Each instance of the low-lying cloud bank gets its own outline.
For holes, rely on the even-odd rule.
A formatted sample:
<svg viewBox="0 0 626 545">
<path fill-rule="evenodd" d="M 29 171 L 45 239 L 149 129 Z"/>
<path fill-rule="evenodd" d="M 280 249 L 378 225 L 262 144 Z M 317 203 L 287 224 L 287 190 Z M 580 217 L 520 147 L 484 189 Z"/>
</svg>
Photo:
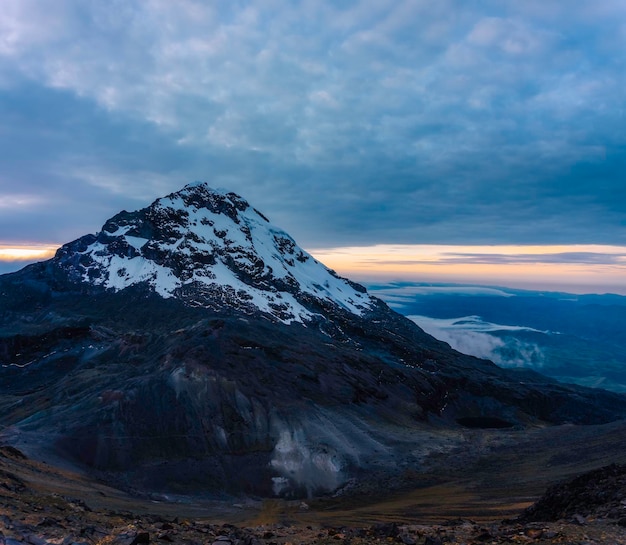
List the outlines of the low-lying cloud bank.
<svg viewBox="0 0 626 545">
<path fill-rule="evenodd" d="M 472 316 L 450 319 L 439 319 L 416 315 L 406 316 L 413 321 L 428 333 L 438 339 L 448 343 L 453 348 L 463 353 L 490 360 L 504 367 L 519 367 L 539 369 L 543 366 L 545 359 L 544 355 L 539 345 L 517 338 L 511 334 L 518 332 L 531 332 L 541 334 L 550 334 L 531 328 L 496 324 L 484 321 L 478 316 Z"/>
</svg>

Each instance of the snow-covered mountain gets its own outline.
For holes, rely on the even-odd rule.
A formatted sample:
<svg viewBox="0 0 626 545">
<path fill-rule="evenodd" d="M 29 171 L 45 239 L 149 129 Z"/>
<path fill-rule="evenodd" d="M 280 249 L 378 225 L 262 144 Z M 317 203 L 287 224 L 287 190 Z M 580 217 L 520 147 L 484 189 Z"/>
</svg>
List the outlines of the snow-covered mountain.
<svg viewBox="0 0 626 545">
<path fill-rule="evenodd" d="M 121 212 L 105 223 L 101 231 L 64 245 L 52 259 L 0 277 L 0 438 L 34 456 L 54 456 L 100 472 L 99 476 L 146 490 L 298 496 L 332 490 L 363 476 L 399 475 L 450 448 L 448 430 L 465 442 L 459 427 L 522 427 L 564 422 L 602 423 L 626 417 L 626 396 L 563 385 L 528 370 L 521 374 L 460 353 L 430 335 L 349 280 L 340 278 L 297 246 L 293 239 L 235 194 L 194 183 L 136 212 Z"/>
<path fill-rule="evenodd" d="M 89 283 L 117 291 L 138 284 L 145 284 L 164 298 L 179 297 L 192 306 L 223 305 L 250 312 L 259 311 L 286 323 L 311 320 L 315 314 L 314 305 L 335 306 L 357 315 L 372 306 L 373 301 L 361 286 L 339 277 L 299 247 L 289 235 L 269 222 L 266 217 L 235 193 L 212 189 L 205 183 L 196 182 L 185 186 L 182 190 L 157 200 L 148 207 L 132 213 L 123 211 L 106 222 L 100 233 L 83 237 L 62 247 L 54 258 L 74 281 Z"/>
</svg>

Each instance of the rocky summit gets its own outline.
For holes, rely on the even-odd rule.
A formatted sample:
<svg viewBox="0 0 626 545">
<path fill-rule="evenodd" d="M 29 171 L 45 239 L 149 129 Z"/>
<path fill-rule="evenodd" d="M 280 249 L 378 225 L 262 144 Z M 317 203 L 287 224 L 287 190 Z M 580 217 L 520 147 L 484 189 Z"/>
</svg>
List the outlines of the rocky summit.
<svg viewBox="0 0 626 545">
<path fill-rule="evenodd" d="M 311 320 L 322 308 L 331 305 L 359 315 L 373 303 L 362 287 L 339 277 L 302 250 L 287 233 L 272 225 L 267 218 L 236 194 L 209 188 L 206 184 L 196 183 L 187 186 L 178 192 L 156 201 L 149 207 L 133 213 L 122 212 L 106 222 L 99 234 L 86 236 L 62 247 L 55 257 L 56 264 L 65 271 L 69 280 L 119 291 L 134 285 L 144 284 L 163 298 L 178 297 L 188 305 L 208 308 L 229 308 L 246 313 L 262 312 L 284 322 Z"/>
<path fill-rule="evenodd" d="M 125 489 L 145 493 L 302 497 L 330 491 L 344 492 L 364 482 L 392 482 L 409 469 L 417 473 L 436 462 L 439 454 L 462 449 L 460 429 L 516 430 L 559 423 L 606 423 L 626 416 L 625 396 L 561 384 L 535 373 L 501 369 L 492 363 L 458 353 L 395 312 L 358 285 L 335 274 L 299 247 L 294 240 L 239 196 L 197 182 L 136 212 L 121 212 L 106 222 L 101 231 L 64 245 L 52 259 L 0 277 L 0 425 L 2 442 L 18 448 L 32 458 L 73 465 Z"/>
</svg>

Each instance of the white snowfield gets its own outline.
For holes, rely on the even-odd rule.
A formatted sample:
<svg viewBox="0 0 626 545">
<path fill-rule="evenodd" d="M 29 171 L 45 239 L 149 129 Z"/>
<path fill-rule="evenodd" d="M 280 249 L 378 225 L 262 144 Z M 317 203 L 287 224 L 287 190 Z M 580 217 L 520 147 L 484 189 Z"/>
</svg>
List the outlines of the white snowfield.
<svg viewBox="0 0 626 545">
<path fill-rule="evenodd" d="M 83 253 L 91 257 L 91 263 L 84 266 L 83 280 L 118 291 L 144 281 L 164 298 L 176 296 L 176 290 L 186 285 L 198 283 L 219 291 L 232 299 L 233 306 L 251 306 L 285 323 L 309 321 L 314 315 L 299 301 L 305 293 L 360 316 L 373 302 L 369 295 L 356 290 L 344 279 L 338 277 L 298 246 L 288 234 L 276 227 L 241 198 L 224 190 L 214 190 L 202 182 L 186 185 L 181 191 L 155 201 L 148 209 L 158 220 L 157 237 L 149 239 L 135 236 L 147 219 L 142 213 L 129 220 L 120 220 L 115 232 L 103 232 Z M 226 205 L 231 213 L 215 212 L 208 207 L 197 207 L 202 200 Z M 157 252 L 159 259 L 148 258 Z M 127 246 L 129 251 L 118 251 Z"/>
</svg>

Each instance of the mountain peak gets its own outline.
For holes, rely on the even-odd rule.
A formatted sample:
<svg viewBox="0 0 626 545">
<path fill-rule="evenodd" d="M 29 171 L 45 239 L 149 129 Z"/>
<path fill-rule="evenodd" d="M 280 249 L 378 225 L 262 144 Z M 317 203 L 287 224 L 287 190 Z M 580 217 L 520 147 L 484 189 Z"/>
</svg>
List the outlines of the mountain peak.
<svg viewBox="0 0 626 545">
<path fill-rule="evenodd" d="M 277 227 L 239 195 L 223 189 L 213 189 L 205 182 L 194 182 L 138 211 L 132 212 L 122 211 L 107 221 L 98 234 L 86 236 L 61 247 L 54 259 L 68 274 L 72 281 L 118 291 L 139 283 L 165 298 L 178 297 L 190 305 L 234 308 L 249 313 L 260 312 L 286 323 L 311 320 L 324 309 L 334 309 L 360 315 L 374 303 L 362 287 L 338 276 L 300 248 L 288 234 Z"/>
</svg>

